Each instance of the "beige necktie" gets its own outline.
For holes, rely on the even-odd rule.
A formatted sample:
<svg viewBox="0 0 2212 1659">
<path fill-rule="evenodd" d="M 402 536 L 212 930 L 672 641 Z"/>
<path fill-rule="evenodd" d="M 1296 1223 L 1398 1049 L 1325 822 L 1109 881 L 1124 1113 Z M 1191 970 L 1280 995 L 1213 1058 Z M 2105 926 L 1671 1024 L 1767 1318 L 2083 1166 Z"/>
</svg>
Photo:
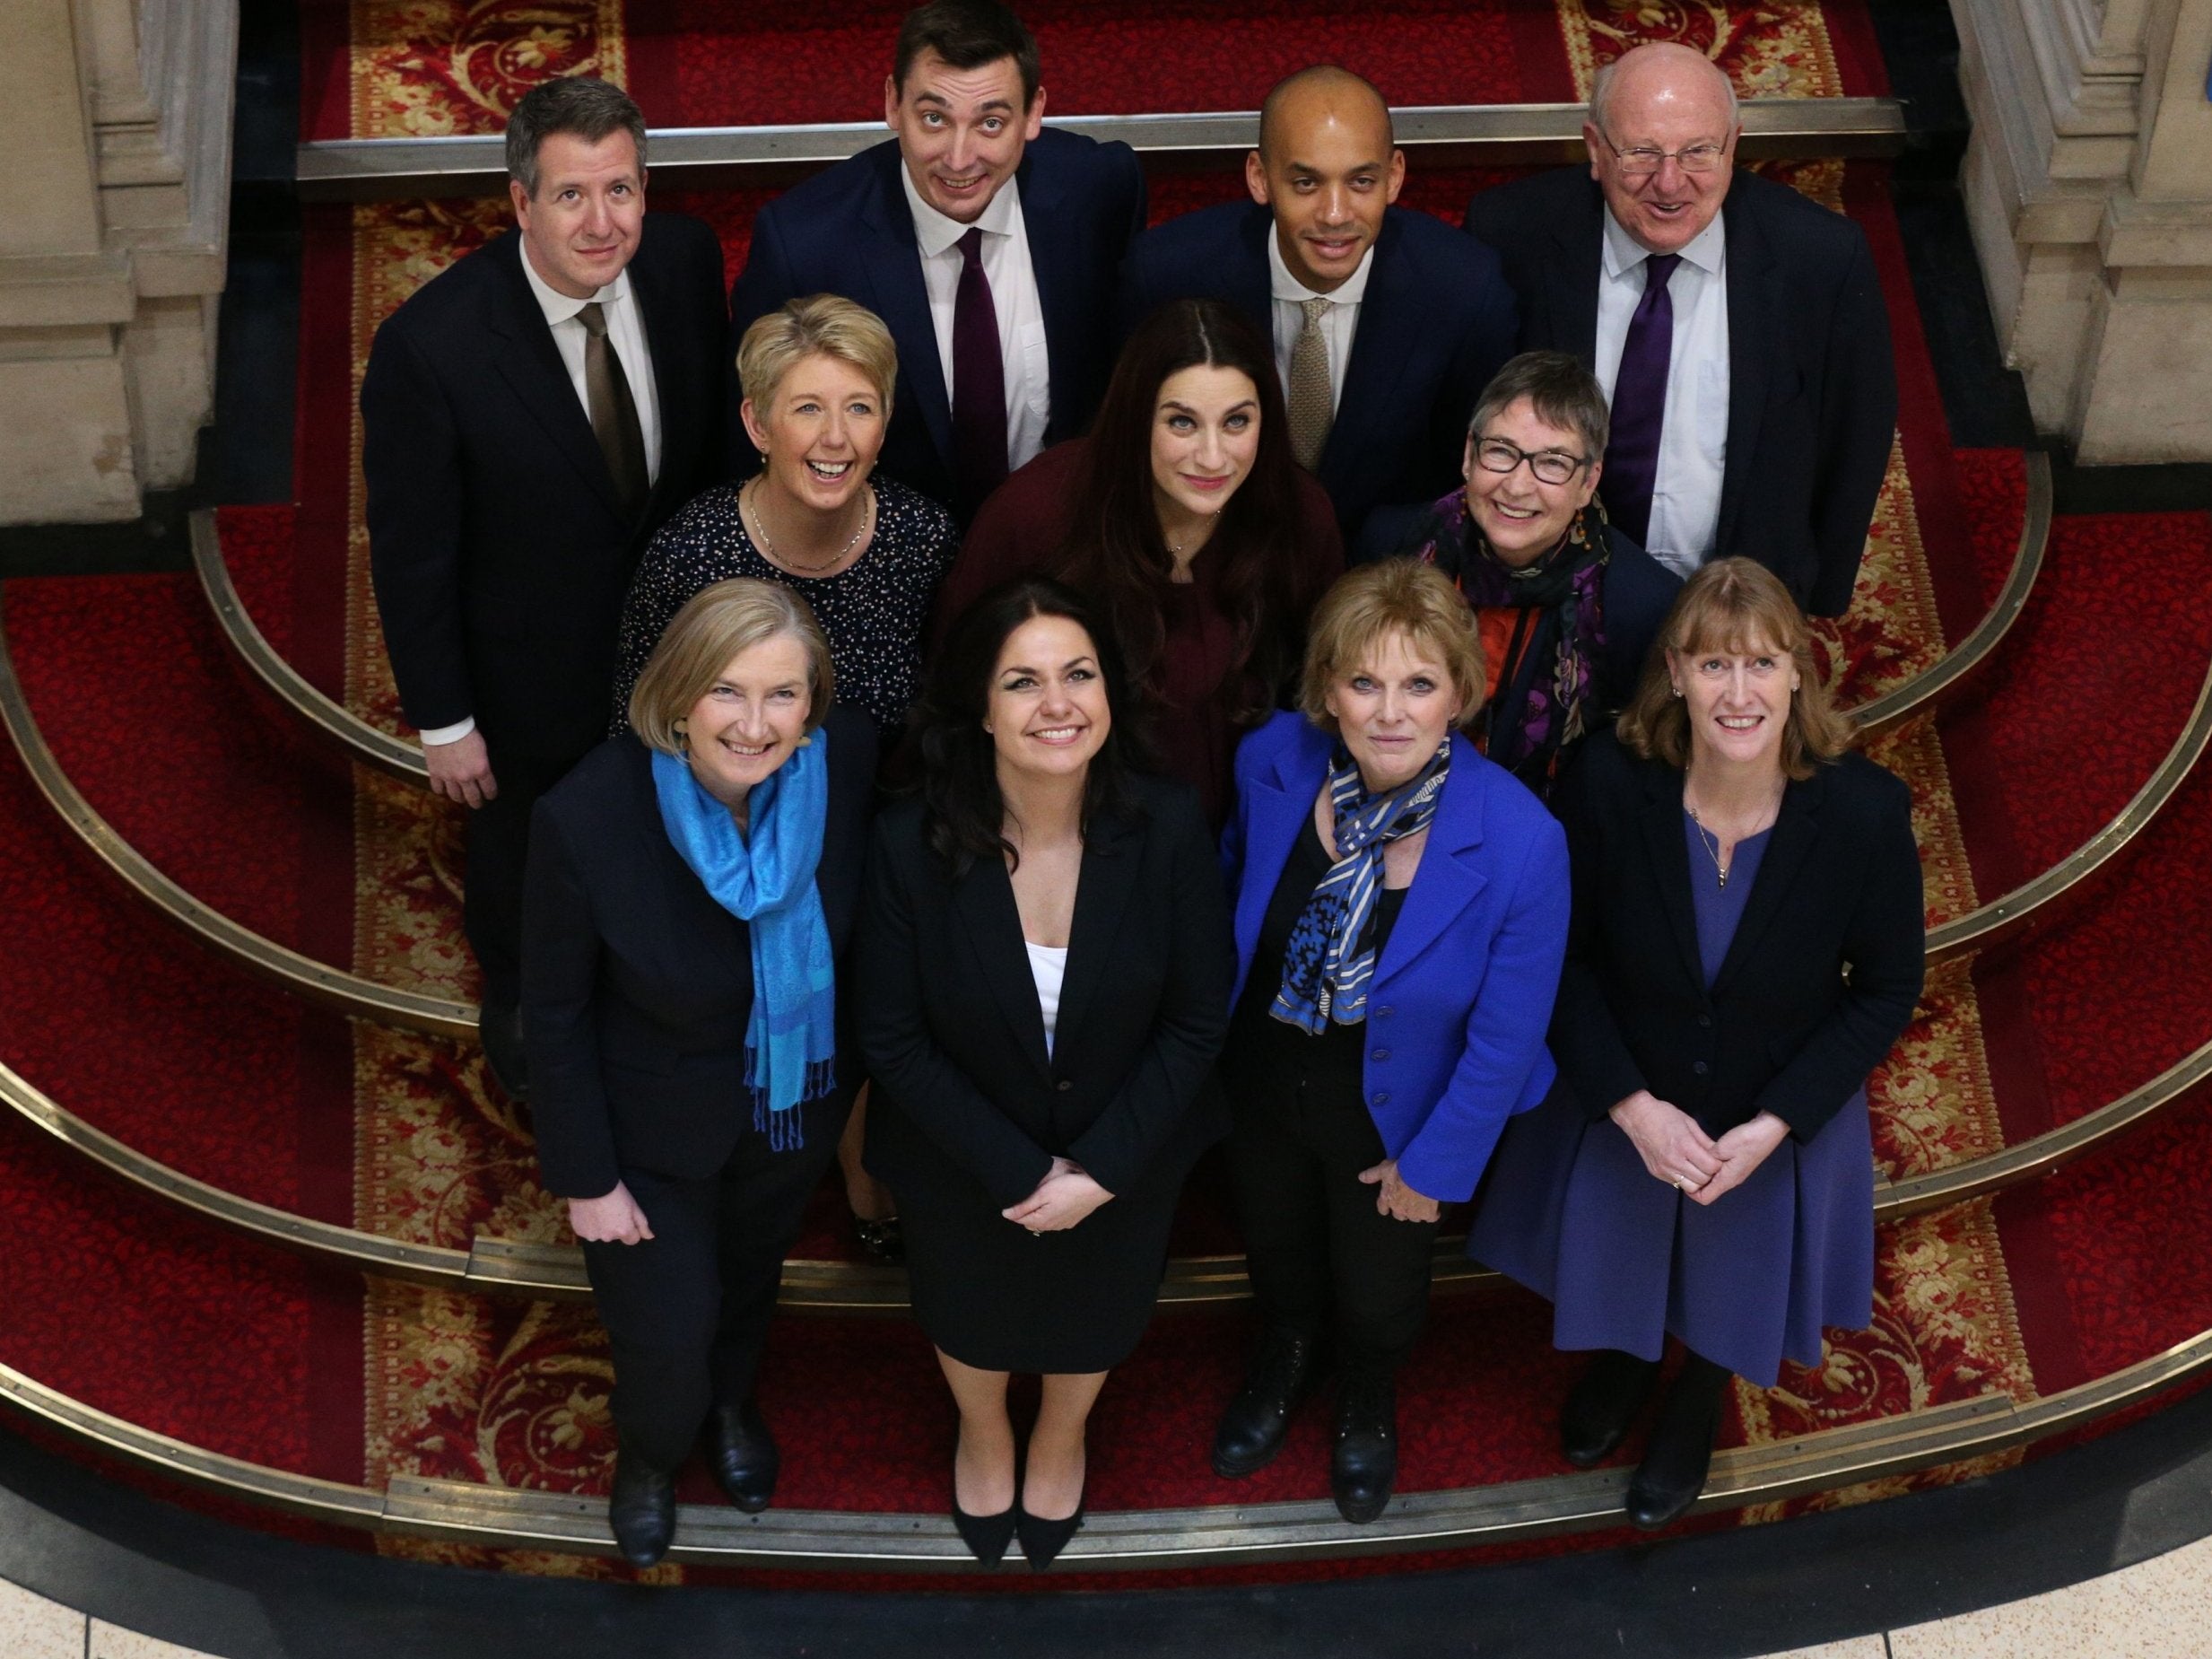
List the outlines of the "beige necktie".
<svg viewBox="0 0 2212 1659">
<path fill-rule="evenodd" d="M 588 417 L 619 497 L 633 515 L 642 510 L 650 488 L 640 423 L 622 363 L 607 336 L 607 324 L 599 301 L 585 303 L 578 316 L 586 331 L 585 373 Z"/>
<path fill-rule="evenodd" d="M 1333 423 L 1333 401 L 1328 344 L 1320 325 L 1322 318 L 1334 302 L 1324 296 L 1298 301 L 1303 319 L 1292 348 L 1288 391 L 1289 433 L 1295 460 L 1309 470 L 1317 469 Z"/>
</svg>

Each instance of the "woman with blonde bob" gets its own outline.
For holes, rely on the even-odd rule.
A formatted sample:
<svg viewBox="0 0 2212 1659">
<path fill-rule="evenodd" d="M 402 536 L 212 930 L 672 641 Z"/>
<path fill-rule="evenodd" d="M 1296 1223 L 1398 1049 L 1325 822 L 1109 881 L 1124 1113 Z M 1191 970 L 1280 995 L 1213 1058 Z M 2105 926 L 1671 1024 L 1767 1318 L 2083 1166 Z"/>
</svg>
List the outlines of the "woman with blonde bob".
<svg viewBox="0 0 2212 1659">
<path fill-rule="evenodd" d="M 1629 1520 L 1656 1529 L 1681 1515 L 1703 1489 L 1731 1375 L 1772 1388 L 1781 1363 L 1818 1364 L 1824 1327 L 1861 1328 L 1871 1320 L 1874 1215 L 1866 1079 L 1909 1023 L 1922 983 L 1924 930 L 1920 869 L 1905 785 L 1850 748 L 1851 726 L 1829 705 L 1798 607 L 1772 572 L 1733 557 L 1698 571 L 1670 611 L 1640 691 L 1613 732 L 1592 736 L 1552 796 L 1573 855 L 1573 921 L 1551 1036 L 1562 1085 L 1549 1103 L 1508 1130 L 1469 1243 L 1470 1253 L 1554 1301 L 1556 1346 L 1597 1351 L 1562 1412 L 1563 1451 L 1579 1467 L 1602 1463 L 1621 1444 L 1657 1381 L 1669 1336 L 1686 1350 L 1628 1492 Z"/>
<path fill-rule="evenodd" d="M 1298 712 L 1277 713 L 1238 751 L 1236 810 L 1224 838 L 1240 971 L 1224 1071 L 1233 1111 L 1229 1157 L 1262 1326 L 1250 1376 L 1222 1418 L 1212 1453 L 1216 1472 L 1234 1479 L 1271 1461 L 1331 1346 L 1340 1372 L 1330 1468 L 1333 1496 L 1347 1521 L 1372 1522 L 1386 1505 L 1395 1479 L 1395 1371 L 1421 1332 L 1441 1205 L 1470 1198 L 1508 1119 L 1543 1100 L 1555 1071 L 1544 1045 L 1569 920 L 1566 850 L 1561 829 L 1524 786 L 1474 749 L 1463 729 L 1480 715 L 1485 677 L 1476 617 L 1445 575 L 1425 563 L 1397 559 L 1357 569 L 1335 582 L 1314 613 Z"/>
<path fill-rule="evenodd" d="M 645 666 L 629 702 L 630 730 L 600 745 L 536 807 L 526 886 L 522 1002 L 544 1187 L 566 1200 L 613 1353 L 618 1453 L 610 1520 L 624 1556 L 638 1567 L 658 1561 L 674 1533 L 675 1472 L 705 1426 L 710 1471 L 734 1504 L 756 1512 L 770 1501 L 779 1457 L 753 1393 L 784 1257 L 842 1130 L 859 1069 L 838 1051 L 837 965 L 855 915 L 876 756 L 875 728 L 862 712 L 836 703 L 830 647 L 804 598 L 769 581 L 732 580 L 708 588 L 682 607 Z"/>
</svg>

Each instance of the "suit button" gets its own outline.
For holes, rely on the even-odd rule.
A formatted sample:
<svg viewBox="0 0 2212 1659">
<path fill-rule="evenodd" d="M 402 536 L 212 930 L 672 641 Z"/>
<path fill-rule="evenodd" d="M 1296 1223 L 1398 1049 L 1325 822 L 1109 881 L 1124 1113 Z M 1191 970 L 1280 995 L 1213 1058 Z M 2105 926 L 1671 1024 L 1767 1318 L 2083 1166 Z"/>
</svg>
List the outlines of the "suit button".
<svg viewBox="0 0 2212 1659">
<path fill-rule="evenodd" d="M 1056 1089 L 1059 1092 L 1069 1092 L 1073 1087 L 1072 1080 L 1061 1079 L 1056 1085 Z"/>
<path fill-rule="evenodd" d="M 1372 1060 L 1378 1062 L 1388 1061 L 1390 1057 L 1390 1050 L 1379 1048 L 1373 1051 L 1371 1055 Z"/>
<path fill-rule="evenodd" d="M 1702 1028 L 1711 1028 L 1713 1023 L 1712 1017 L 1706 1013 L 1701 1013 L 1697 1017 L 1697 1025 Z"/>
<path fill-rule="evenodd" d="M 1387 1104 L 1389 1097 L 1388 1092 L 1377 1092 L 1372 1097 L 1372 1104 L 1380 1106 Z"/>
<path fill-rule="evenodd" d="M 1706 1061 L 1701 1060 L 1694 1062 L 1693 1070 L 1695 1075 L 1702 1077 L 1708 1074 L 1710 1068 Z"/>
</svg>

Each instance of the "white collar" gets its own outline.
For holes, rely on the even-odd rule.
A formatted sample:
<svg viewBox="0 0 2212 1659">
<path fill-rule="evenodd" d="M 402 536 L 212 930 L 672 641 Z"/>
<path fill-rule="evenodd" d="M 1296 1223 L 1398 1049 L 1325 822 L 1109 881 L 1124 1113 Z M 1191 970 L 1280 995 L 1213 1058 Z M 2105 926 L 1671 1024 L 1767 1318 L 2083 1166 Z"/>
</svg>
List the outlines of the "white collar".
<svg viewBox="0 0 2212 1659">
<path fill-rule="evenodd" d="M 520 254 L 521 268 L 550 327 L 576 317 L 587 303 L 610 304 L 625 297 L 628 292 L 626 268 L 587 300 L 575 299 L 556 291 L 539 275 L 532 263 L 527 240 L 522 240 Z"/>
<path fill-rule="evenodd" d="M 1603 211 L 1604 236 L 1602 258 L 1607 277 L 1616 278 L 1650 257 L 1650 252 L 1622 227 L 1607 205 Z M 1723 214 L 1717 212 L 1710 223 L 1678 251 L 1680 258 L 1709 275 L 1719 275 L 1724 267 L 1726 241 Z"/>
<path fill-rule="evenodd" d="M 1290 270 L 1281 254 L 1278 233 L 1271 220 L 1266 239 L 1270 274 L 1272 299 L 1296 303 L 1314 299 L 1326 299 L 1341 305 L 1360 305 L 1372 267 L 1375 247 L 1371 243 L 1353 274 L 1334 291 L 1324 295 L 1306 286 Z"/>
<path fill-rule="evenodd" d="M 970 228 L 979 228 L 988 234 L 1013 235 L 1019 205 L 1018 179 L 1011 179 L 997 192 L 972 225 L 955 221 L 933 206 L 921 196 L 901 155 L 899 174 L 913 221 L 918 245 L 924 257 L 936 257 L 954 247 Z"/>
</svg>

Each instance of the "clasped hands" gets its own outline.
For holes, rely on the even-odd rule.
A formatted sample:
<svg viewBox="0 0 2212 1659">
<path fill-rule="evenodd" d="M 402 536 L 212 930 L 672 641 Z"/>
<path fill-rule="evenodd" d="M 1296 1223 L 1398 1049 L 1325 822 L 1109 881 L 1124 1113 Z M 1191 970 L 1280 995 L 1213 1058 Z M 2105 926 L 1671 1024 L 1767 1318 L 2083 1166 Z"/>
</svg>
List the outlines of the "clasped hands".
<svg viewBox="0 0 2212 1659">
<path fill-rule="evenodd" d="M 1689 1114 L 1642 1089 L 1612 1106 L 1608 1116 L 1627 1134 L 1650 1175 L 1677 1187 L 1689 1200 L 1707 1206 L 1745 1182 L 1789 1134 L 1789 1125 L 1768 1111 L 1714 1139 Z"/>
<path fill-rule="evenodd" d="M 1114 1196 L 1069 1158 L 1054 1157 L 1049 1171 L 1028 1198 L 1001 1211 L 1004 1218 L 1036 1233 L 1070 1229 Z"/>
</svg>

